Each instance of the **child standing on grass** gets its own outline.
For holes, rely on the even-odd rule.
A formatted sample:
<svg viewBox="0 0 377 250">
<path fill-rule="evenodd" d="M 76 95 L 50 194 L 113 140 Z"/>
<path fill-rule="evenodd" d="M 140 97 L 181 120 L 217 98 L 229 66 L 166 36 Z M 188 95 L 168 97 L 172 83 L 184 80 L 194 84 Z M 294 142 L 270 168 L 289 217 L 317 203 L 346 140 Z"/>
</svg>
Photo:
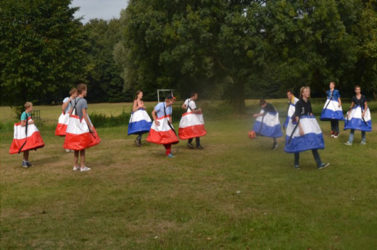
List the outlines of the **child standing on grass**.
<svg viewBox="0 0 377 250">
<path fill-rule="evenodd" d="M 69 113 L 71 109 L 73 106 L 74 101 L 77 96 L 77 90 L 76 88 L 72 88 L 69 93 L 71 95 L 63 100 L 62 109 L 62 113 L 59 117 L 58 122 L 58 124 L 55 131 L 55 135 L 60 136 L 65 136 L 70 114 Z M 71 152 L 71 150 L 66 150 L 66 152 Z"/>
<path fill-rule="evenodd" d="M 135 141 L 135 144 L 140 147 L 141 146 L 141 142 L 142 134 L 144 133 L 148 133 L 151 127 L 152 123 L 151 119 L 145 109 L 144 103 L 142 99 L 143 97 L 143 92 L 140 90 L 136 92 L 136 96 L 135 96 L 131 115 L 128 127 L 128 135 L 134 134 L 138 135 Z"/>
<path fill-rule="evenodd" d="M 327 163 L 322 163 L 320 156 L 317 149 L 324 149 L 324 142 L 322 132 L 316 119 L 313 115 L 312 111 L 312 107 L 310 101 L 310 88 L 307 86 L 301 88 L 300 93 L 300 100 L 296 104 L 295 108 L 295 112 L 293 116 L 291 121 L 289 121 L 286 132 L 286 140 L 285 151 L 288 153 L 294 153 L 294 165 L 296 169 L 299 169 L 299 161 L 300 153 L 308 150 L 312 150 L 313 156 L 317 164 L 318 169 L 322 169 L 327 167 L 331 164 Z"/>
<path fill-rule="evenodd" d="M 344 120 L 342 105 L 340 97 L 340 92 L 336 89 L 335 88 L 335 82 L 330 82 L 329 86 L 330 90 L 326 91 L 327 96 L 327 100 L 322 111 L 320 119 L 324 121 L 326 121 L 330 120 L 331 124 L 331 138 L 338 138 L 339 132 L 339 120 Z"/>
<path fill-rule="evenodd" d="M 192 143 L 194 137 L 196 141 L 196 149 L 203 149 L 200 143 L 200 137 L 204 136 L 207 133 L 204 127 L 204 121 L 202 111 L 200 108 L 198 110 L 195 102 L 198 98 L 198 93 L 193 92 L 190 98 L 186 99 L 181 108 L 187 111 L 182 115 L 179 126 L 179 137 L 183 140 L 188 139 L 187 147 L 191 149 L 195 149 Z"/>
<path fill-rule="evenodd" d="M 31 167 L 33 165 L 29 161 L 29 150 L 35 150 L 44 146 L 44 143 L 39 131 L 35 125 L 31 115 L 32 110 L 33 106 L 31 102 L 26 102 L 24 105 L 25 111 L 21 115 L 19 123 L 14 124 L 14 138 L 11 145 L 9 152 L 10 154 L 14 154 L 23 152 L 23 156 L 22 167 L 27 168 Z"/>
<path fill-rule="evenodd" d="M 175 99 L 172 95 L 168 95 L 163 102 L 158 103 L 155 107 L 152 113 L 153 121 L 152 126 L 147 139 L 148 142 L 165 145 L 166 152 L 165 152 L 169 159 L 174 157 L 171 151 L 171 145 L 179 142 L 179 141 L 172 124 L 172 106 L 175 100 Z"/>
<path fill-rule="evenodd" d="M 350 146 L 352 145 L 354 138 L 354 134 L 355 130 L 360 130 L 362 135 L 361 145 L 366 145 L 366 132 L 372 131 L 372 127 L 371 114 L 367 102 L 365 95 L 361 94 L 361 87 L 356 84 L 355 89 L 355 96 L 353 96 L 351 106 L 347 114 L 345 125 L 345 130 L 349 129 L 351 130 L 349 138 L 345 145 Z"/>
<path fill-rule="evenodd" d="M 87 85 L 82 83 L 77 86 L 78 96 L 74 101 L 74 105 L 72 109 L 72 113 L 70 116 L 65 138 L 64 147 L 66 149 L 74 150 L 74 164 L 73 171 L 77 171 L 84 172 L 91 170 L 91 168 L 87 167 L 85 161 L 85 157 L 86 149 L 90 147 L 94 146 L 100 143 L 100 139 L 94 127 L 89 118 L 87 111 L 88 107 L 87 102 L 85 98 L 87 94 Z M 80 158 L 80 165 L 79 162 L 79 156 Z"/>
<path fill-rule="evenodd" d="M 260 100 L 260 105 L 261 109 L 260 113 L 254 114 L 253 117 L 257 119 L 256 120 L 253 127 L 253 131 L 255 131 L 256 135 L 267 136 L 265 137 L 270 137 L 273 139 L 273 143 L 272 150 L 276 150 L 278 147 L 277 138 L 278 138 L 282 136 L 281 126 L 279 118 L 279 114 L 276 109 L 272 104 L 268 103 L 263 99 Z"/>
</svg>

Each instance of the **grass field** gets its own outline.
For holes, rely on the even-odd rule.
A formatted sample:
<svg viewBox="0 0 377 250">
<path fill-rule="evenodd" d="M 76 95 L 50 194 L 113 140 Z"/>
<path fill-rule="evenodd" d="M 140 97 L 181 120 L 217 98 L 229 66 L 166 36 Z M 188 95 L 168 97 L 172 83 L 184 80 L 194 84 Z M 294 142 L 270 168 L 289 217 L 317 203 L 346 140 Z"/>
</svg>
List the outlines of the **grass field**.
<svg viewBox="0 0 377 250">
<path fill-rule="evenodd" d="M 349 132 L 342 132 L 338 139 L 329 139 L 329 123 L 321 122 L 325 137 L 326 149 L 320 152 L 322 159 L 331 163 L 329 168 L 317 171 L 311 152 L 302 153 L 300 170 L 293 169 L 293 156 L 283 151 L 284 139 L 279 139 L 280 147 L 277 151 L 271 151 L 272 140 L 266 138 L 248 139 L 247 134 L 253 124 L 250 114 L 255 108 L 256 101 L 251 99 L 248 103 L 248 115 L 233 115 L 215 116 L 207 114 L 206 126 L 208 133 L 201 141 L 206 150 L 200 151 L 187 149 L 184 140 L 173 146 L 174 159 L 165 158 L 163 146 L 146 144 L 139 149 L 133 145 L 134 136 L 126 136 L 127 126 L 97 128 L 102 140 L 100 145 L 88 150 L 87 164 L 93 170 L 86 173 L 72 172 L 72 154 L 63 152 L 63 138 L 54 137 L 54 125 L 59 114 L 59 106 L 40 106 L 43 124 L 40 128 L 46 147 L 30 154 L 33 167 L 29 169 L 20 168 L 21 156 L 7 154 L 14 133 L 9 122 L 0 126 L 1 226 L 1 249 L 235 249 L 377 249 L 377 132 L 367 133 L 367 145 L 360 146 L 360 134 L 356 133 L 354 146 L 350 147 L 343 146 Z M 115 115 L 130 109 L 130 104 L 89 104 L 90 111 Z M 12 120 L 15 115 L 6 107 L 0 107 L 2 120 Z M 285 100 L 274 100 L 275 104 L 283 111 L 286 107 Z M 377 113 L 373 112 L 373 120 L 377 122 Z M 320 110 L 321 105 L 317 104 L 314 110 Z"/>
</svg>

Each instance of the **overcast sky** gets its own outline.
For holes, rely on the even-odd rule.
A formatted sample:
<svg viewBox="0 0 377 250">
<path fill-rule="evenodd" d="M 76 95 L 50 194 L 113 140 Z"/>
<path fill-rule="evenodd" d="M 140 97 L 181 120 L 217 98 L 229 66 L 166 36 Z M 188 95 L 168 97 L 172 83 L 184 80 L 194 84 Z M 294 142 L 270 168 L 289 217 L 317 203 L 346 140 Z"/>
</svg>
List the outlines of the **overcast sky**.
<svg viewBox="0 0 377 250">
<path fill-rule="evenodd" d="M 102 19 L 109 20 L 113 18 L 119 18 L 121 9 L 126 8 L 128 0 L 72 0 L 72 7 L 80 7 L 80 9 L 76 12 L 75 17 L 83 17 L 82 22 L 85 23 L 91 19 L 98 18 Z"/>
</svg>

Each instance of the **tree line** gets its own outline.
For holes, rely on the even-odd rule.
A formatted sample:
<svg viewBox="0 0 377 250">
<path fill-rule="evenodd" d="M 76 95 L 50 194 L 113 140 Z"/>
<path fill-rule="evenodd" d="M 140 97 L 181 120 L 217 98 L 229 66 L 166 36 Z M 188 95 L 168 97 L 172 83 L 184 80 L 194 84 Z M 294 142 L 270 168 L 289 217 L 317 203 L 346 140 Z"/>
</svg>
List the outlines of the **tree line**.
<svg viewBox="0 0 377 250">
<path fill-rule="evenodd" d="M 237 108 L 243 108 L 245 98 L 271 97 L 282 97 L 287 89 L 297 90 L 302 85 L 310 85 L 314 96 L 322 96 L 330 81 L 335 81 L 344 96 L 352 96 L 354 84 L 361 85 L 365 94 L 372 98 L 377 98 L 377 0 L 371 0 L 193 0 L 172 1 L 168 0 L 130 0 L 126 9 L 122 10 L 120 18 L 107 21 L 95 19 L 83 24 L 73 16 L 77 8 L 70 7 L 71 0 L 1 0 L 0 5 L 0 82 L 2 105 L 17 105 L 27 100 L 42 104 L 58 103 L 65 96 L 69 88 L 80 82 L 86 82 L 89 87 L 89 100 L 93 102 L 115 102 L 132 100 L 134 92 L 138 89 L 144 90 L 146 100 L 155 100 L 157 88 L 174 88 L 178 96 L 185 97 L 194 89 L 206 98 L 227 99 Z"/>
</svg>

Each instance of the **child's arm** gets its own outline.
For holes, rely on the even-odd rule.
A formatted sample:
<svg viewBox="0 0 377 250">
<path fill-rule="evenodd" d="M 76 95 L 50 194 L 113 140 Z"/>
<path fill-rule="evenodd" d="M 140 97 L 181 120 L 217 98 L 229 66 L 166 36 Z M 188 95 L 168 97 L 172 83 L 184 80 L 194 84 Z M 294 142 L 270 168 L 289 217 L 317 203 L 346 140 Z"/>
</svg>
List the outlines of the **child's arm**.
<svg viewBox="0 0 377 250">
<path fill-rule="evenodd" d="M 154 109 L 152 112 L 152 116 L 154 121 L 157 126 L 161 125 L 160 124 L 158 120 L 157 119 L 156 112 Z"/>
<path fill-rule="evenodd" d="M 65 112 L 66 109 L 71 100 L 71 98 L 69 98 L 69 100 L 63 103 L 62 106 L 62 112 Z"/>
<path fill-rule="evenodd" d="M 138 110 L 137 100 L 134 100 L 132 111 L 133 109 L 133 113 L 134 112 Z"/>
<path fill-rule="evenodd" d="M 255 118 L 262 116 L 263 116 L 263 112 L 259 112 L 261 113 L 257 113 L 252 116 Z"/>
<path fill-rule="evenodd" d="M 351 105 L 347 113 L 349 113 L 355 105 L 356 104 L 352 101 Z"/>
<path fill-rule="evenodd" d="M 362 117 L 364 117 L 368 108 L 367 102 L 365 100 L 364 109 L 364 110 L 362 114 Z"/>
<path fill-rule="evenodd" d="M 93 125 L 91 123 L 88 118 L 87 111 L 84 107 L 82 110 L 84 120 L 85 120 L 89 127 L 90 131 L 91 132 L 92 132 L 91 130 L 93 129 Z"/>
</svg>

